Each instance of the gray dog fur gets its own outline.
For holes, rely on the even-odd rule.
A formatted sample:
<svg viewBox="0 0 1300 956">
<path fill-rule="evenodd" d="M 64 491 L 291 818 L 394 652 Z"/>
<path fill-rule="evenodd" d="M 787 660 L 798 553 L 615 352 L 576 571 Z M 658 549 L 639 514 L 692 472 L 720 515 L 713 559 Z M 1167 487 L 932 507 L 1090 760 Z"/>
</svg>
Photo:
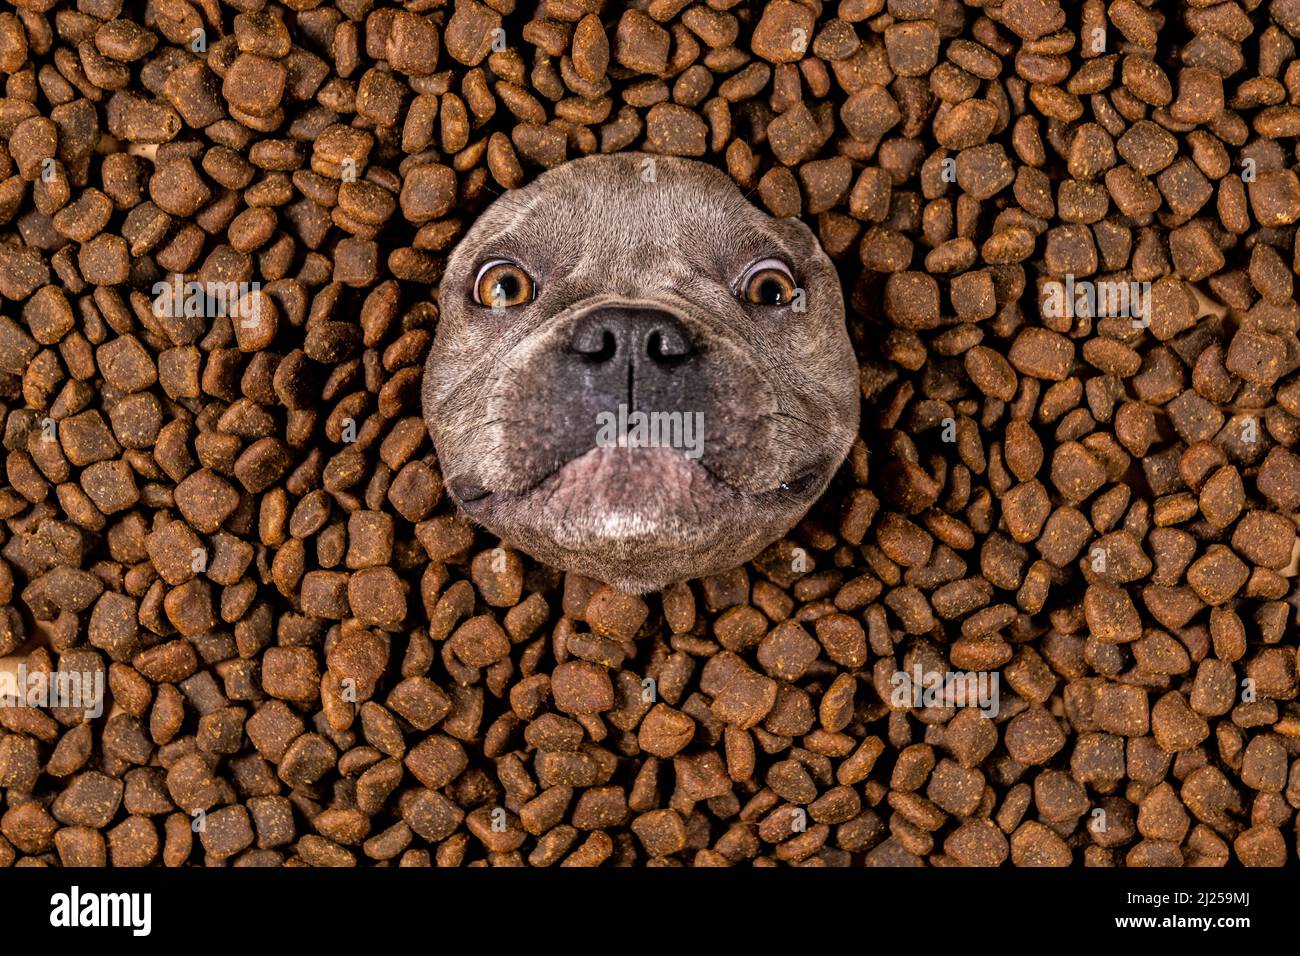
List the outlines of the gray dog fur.
<svg viewBox="0 0 1300 956">
<path fill-rule="evenodd" d="M 794 526 L 823 492 L 850 449 L 859 424 L 858 366 L 845 327 L 843 298 L 835 269 L 808 228 L 796 219 L 775 220 L 749 203 L 725 173 L 702 162 L 623 152 L 571 161 L 502 196 L 481 214 L 451 255 L 439 292 L 440 321 L 424 374 L 423 410 L 450 495 L 472 520 L 539 560 L 639 594 L 743 564 Z M 661 448 L 597 448 L 595 412 L 609 408 L 609 397 L 593 397 L 568 347 L 582 318 L 622 307 L 660 310 L 679 321 L 696 352 L 688 365 L 655 374 L 653 395 L 679 410 L 704 414 L 703 455 L 693 462 L 679 451 Z M 746 267 L 767 256 L 784 259 L 805 296 L 805 310 L 749 304 L 735 294 L 735 284 Z M 475 304 L 471 294 L 482 263 L 492 259 L 509 259 L 532 275 L 537 293 L 530 303 L 500 310 Z"/>
</svg>

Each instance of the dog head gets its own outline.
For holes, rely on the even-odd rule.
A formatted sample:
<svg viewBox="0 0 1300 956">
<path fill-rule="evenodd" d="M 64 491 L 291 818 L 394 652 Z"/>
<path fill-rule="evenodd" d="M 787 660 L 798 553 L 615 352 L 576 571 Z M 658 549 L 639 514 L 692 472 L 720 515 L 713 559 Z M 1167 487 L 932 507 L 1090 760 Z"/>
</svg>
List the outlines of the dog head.
<svg viewBox="0 0 1300 956">
<path fill-rule="evenodd" d="M 749 204 L 726 174 L 704 163 L 625 152 L 570 161 L 496 200 L 476 221 L 451 255 L 439 292 L 440 321 L 424 374 L 423 409 L 451 498 L 477 523 L 545 563 L 639 593 L 742 564 L 791 528 L 825 489 L 857 435 L 859 404 L 856 360 L 845 328 L 843 299 L 835 270 L 809 229 L 797 219 L 775 220 Z"/>
</svg>

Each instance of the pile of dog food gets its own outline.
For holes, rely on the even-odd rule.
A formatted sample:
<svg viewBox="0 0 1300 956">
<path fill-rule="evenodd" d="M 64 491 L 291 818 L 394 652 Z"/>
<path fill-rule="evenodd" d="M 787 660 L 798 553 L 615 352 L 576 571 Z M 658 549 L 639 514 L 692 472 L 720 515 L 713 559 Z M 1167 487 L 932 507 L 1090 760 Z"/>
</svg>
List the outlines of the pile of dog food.
<svg viewBox="0 0 1300 956">
<path fill-rule="evenodd" d="M 1279 865 L 1295 861 L 1300 801 L 1297 546 L 1300 505 L 1300 315 L 1293 289 L 1300 201 L 1300 0 L 965 0 L 649 0 L 621 6 L 596 0 L 20 0 L 0 14 L 0 677 L 0 865 L 813 865 Z M 542 566 L 459 518 L 445 494 L 418 400 L 446 255 L 492 198 L 569 159 L 622 149 L 694 157 L 719 166 L 772 215 L 804 217 L 841 270 L 861 371 L 863 435 L 829 492 L 803 523 L 747 566 L 641 598 Z"/>
</svg>

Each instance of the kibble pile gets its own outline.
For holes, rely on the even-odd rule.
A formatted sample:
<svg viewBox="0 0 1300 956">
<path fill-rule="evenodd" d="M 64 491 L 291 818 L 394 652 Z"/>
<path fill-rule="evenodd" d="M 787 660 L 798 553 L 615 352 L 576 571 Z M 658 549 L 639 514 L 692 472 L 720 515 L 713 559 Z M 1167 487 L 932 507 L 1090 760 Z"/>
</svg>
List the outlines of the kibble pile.
<svg viewBox="0 0 1300 956">
<path fill-rule="evenodd" d="M 1155 865 L 1295 862 L 1300 784 L 1296 548 L 1300 487 L 1300 314 L 1292 294 L 1300 200 L 1300 1 L 814 0 L 804 2 L 515 0 L 20 0 L 0 15 L 0 424 L 0 655 L 32 672 L 103 672 L 112 706 L 96 719 L 69 708 L 0 708 L 0 864 L 229 865 Z M 454 515 L 419 410 L 421 366 L 439 317 L 432 298 L 448 250 L 494 195 L 576 156 L 631 148 L 716 162 L 773 215 L 806 217 L 842 271 L 866 408 L 862 438 L 827 497 L 798 528 L 747 567 L 641 599 L 539 566 Z M 1063 281 L 1149 283 L 1148 319 L 1039 311 L 1044 287 Z M 258 321 L 192 309 L 154 310 L 154 287 L 177 274 L 201 283 L 257 283 Z M 893 698 L 895 673 L 996 674 L 997 711 Z"/>
</svg>

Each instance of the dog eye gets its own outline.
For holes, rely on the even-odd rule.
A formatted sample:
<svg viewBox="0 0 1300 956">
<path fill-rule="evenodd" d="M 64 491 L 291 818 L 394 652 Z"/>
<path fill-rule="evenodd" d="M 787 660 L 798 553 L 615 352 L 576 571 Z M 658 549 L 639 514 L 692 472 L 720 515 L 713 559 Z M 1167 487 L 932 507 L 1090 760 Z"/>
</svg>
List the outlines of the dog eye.
<svg viewBox="0 0 1300 956">
<path fill-rule="evenodd" d="M 508 260 L 491 260 L 480 267 L 473 289 L 473 297 L 476 304 L 496 309 L 508 308 L 528 303 L 533 299 L 535 290 L 533 280 L 523 268 Z"/>
<path fill-rule="evenodd" d="M 794 278 L 788 266 L 779 259 L 769 258 L 757 262 L 748 269 L 739 284 L 739 293 L 750 304 L 765 306 L 788 306 L 794 298 L 797 288 Z"/>
</svg>

